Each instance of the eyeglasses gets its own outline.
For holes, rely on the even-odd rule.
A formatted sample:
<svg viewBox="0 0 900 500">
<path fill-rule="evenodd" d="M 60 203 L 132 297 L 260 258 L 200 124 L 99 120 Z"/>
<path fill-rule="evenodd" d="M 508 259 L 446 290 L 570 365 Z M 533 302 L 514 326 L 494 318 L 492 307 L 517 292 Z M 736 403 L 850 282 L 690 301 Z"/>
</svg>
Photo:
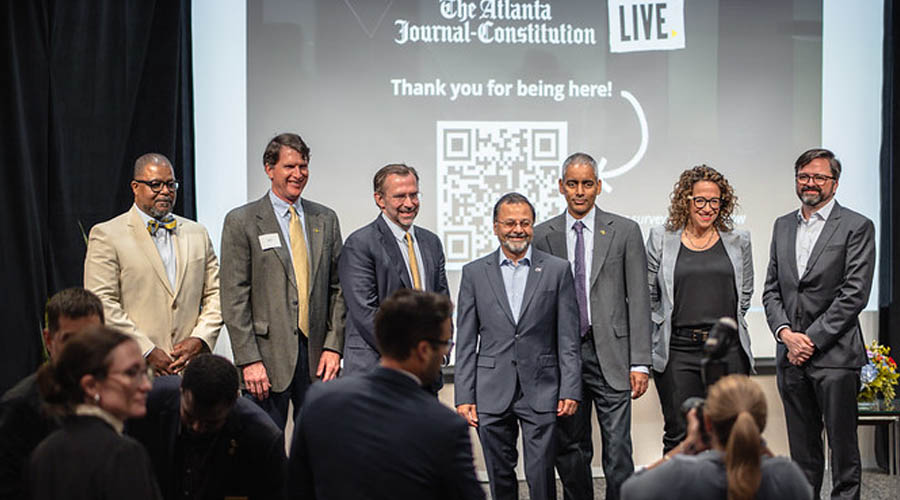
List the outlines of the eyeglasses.
<svg viewBox="0 0 900 500">
<path fill-rule="evenodd" d="M 407 198 L 412 202 L 418 201 L 420 197 L 420 193 L 416 192 L 417 193 L 405 194 L 399 194 L 389 197 L 397 203 L 401 203 L 406 202 Z"/>
<path fill-rule="evenodd" d="M 820 186 L 824 185 L 828 180 L 833 180 L 835 177 L 819 174 L 812 175 L 810 174 L 801 173 L 796 175 L 796 181 L 801 185 L 806 184 L 811 180 L 813 180 L 814 184 Z"/>
<path fill-rule="evenodd" d="M 434 339 L 426 339 L 434 345 L 439 345 L 445 347 L 449 353 L 455 344 L 452 338 L 445 341 Z"/>
<path fill-rule="evenodd" d="M 122 371 L 114 372 L 108 372 L 107 377 L 114 375 L 122 375 L 126 377 L 131 385 L 139 385 L 146 377 L 147 381 L 152 380 L 152 367 L 142 365 L 137 367 L 137 365 Z"/>
<path fill-rule="evenodd" d="M 177 191 L 180 185 L 180 182 L 176 180 L 169 181 L 165 181 L 155 180 L 149 181 L 137 179 L 134 179 L 134 181 L 148 186 L 152 192 L 157 193 L 161 191 L 163 186 L 167 187 L 171 192 Z"/>
<path fill-rule="evenodd" d="M 497 221 L 495 222 L 500 225 L 507 230 L 513 230 L 517 225 L 524 229 L 529 229 L 532 225 L 532 221 L 527 219 L 519 220 L 511 220 Z"/>
<path fill-rule="evenodd" d="M 710 198 L 706 198 L 698 196 L 688 196 L 688 200 L 689 198 L 697 209 L 702 209 L 708 205 L 713 209 L 717 210 L 721 207 L 722 199 L 717 197 Z"/>
</svg>

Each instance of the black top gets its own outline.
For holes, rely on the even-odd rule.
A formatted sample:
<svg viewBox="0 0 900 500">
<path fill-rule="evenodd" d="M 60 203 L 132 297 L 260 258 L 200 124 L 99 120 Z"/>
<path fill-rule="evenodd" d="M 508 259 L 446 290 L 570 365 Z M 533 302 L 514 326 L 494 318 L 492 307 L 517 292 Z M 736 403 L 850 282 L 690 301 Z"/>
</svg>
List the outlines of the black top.
<svg viewBox="0 0 900 500">
<path fill-rule="evenodd" d="M 58 420 L 46 414 L 42 409 L 43 402 L 37 387 L 36 374 L 32 374 L 21 381 L 6 393 L 0 401 L 0 498 L 7 500 L 26 499 L 23 472 L 28 457 L 41 441 L 60 426 Z"/>
<path fill-rule="evenodd" d="M 733 267 L 721 239 L 711 247 L 702 251 L 695 251 L 688 248 L 682 243 L 677 258 L 674 273 L 674 299 L 672 319 L 673 328 L 709 328 L 720 318 L 724 316 L 735 318 L 737 307 L 737 294 Z"/>
<path fill-rule="evenodd" d="M 30 459 L 27 475 L 31 498 L 35 500 L 65 499 L 76 500 L 109 500 L 118 499 L 141 500 L 157 500 L 161 499 L 151 463 L 143 446 L 132 438 L 118 434 L 109 424 L 99 418 L 91 416 L 73 416 L 62 427 L 54 432 L 36 448 Z"/>
</svg>

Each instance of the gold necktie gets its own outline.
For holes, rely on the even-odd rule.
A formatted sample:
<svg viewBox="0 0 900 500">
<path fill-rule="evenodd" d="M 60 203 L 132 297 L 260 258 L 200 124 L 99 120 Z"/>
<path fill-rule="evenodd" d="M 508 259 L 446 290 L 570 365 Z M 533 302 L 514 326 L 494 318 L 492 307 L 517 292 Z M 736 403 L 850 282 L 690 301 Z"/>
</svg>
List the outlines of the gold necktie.
<svg viewBox="0 0 900 500">
<path fill-rule="evenodd" d="M 410 268 L 410 271 L 412 275 L 414 289 L 419 290 L 423 290 L 420 279 L 416 256 L 411 236 L 407 231 L 405 234 L 405 239 L 407 244 Z"/>
<path fill-rule="evenodd" d="M 308 286 L 309 276 L 308 253 L 303 228 L 298 215 L 294 207 L 290 206 L 289 236 L 293 262 L 293 267 L 297 284 L 298 298 L 298 325 L 301 331 L 304 335 L 308 336 L 309 320 L 309 291 Z"/>
</svg>

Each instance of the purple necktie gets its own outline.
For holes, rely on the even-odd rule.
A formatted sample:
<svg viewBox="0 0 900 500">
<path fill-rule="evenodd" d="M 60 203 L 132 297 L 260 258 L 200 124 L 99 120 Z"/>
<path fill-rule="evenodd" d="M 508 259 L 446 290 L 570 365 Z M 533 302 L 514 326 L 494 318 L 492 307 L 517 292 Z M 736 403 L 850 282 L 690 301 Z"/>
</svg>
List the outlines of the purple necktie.
<svg viewBox="0 0 900 500">
<path fill-rule="evenodd" d="M 586 277 L 585 260 L 585 249 L 583 231 L 585 226 L 582 221 L 578 220 L 572 225 L 576 233 L 575 254 L 574 273 L 575 277 L 576 299 L 579 310 L 579 323 L 581 337 L 586 334 L 590 325 L 587 310 Z"/>
</svg>

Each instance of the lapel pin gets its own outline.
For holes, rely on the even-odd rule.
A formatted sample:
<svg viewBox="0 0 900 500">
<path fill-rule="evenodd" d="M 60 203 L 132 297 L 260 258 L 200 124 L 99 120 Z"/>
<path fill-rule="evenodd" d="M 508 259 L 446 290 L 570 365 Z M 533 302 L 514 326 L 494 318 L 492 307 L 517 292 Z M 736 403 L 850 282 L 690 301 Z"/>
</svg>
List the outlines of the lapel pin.
<svg viewBox="0 0 900 500">
<path fill-rule="evenodd" d="M 319 231 L 319 229 L 318 228 L 314 228 L 314 232 L 318 233 Z"/>
<path fill-rule="evenodd" d="M 542 268 L 540 267 L 535 267 L 534 271 L 537 272 L 541 272 L 542 270 Z"/>
<path fill-rule="evenodd" d="M 602 229 L 601 228 L 600 233 L 601 235 L 605 235 L 606 233 L 606 231 Z"/>
</svg>

